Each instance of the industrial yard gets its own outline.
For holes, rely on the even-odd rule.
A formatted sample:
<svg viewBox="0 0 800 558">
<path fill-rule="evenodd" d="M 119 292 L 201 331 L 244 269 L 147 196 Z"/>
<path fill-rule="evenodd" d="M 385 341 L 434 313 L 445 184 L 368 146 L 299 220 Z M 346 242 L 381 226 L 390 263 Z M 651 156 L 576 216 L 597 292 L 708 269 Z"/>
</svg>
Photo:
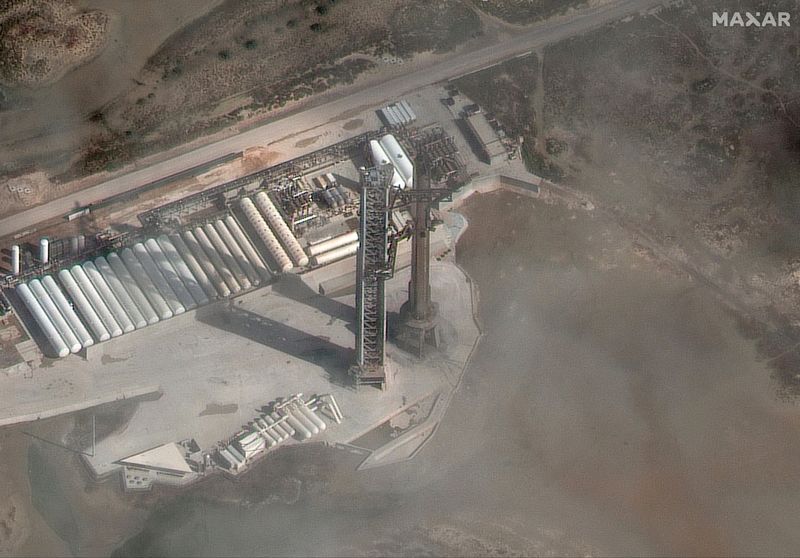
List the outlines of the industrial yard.
<svg viewBox="0 0 800 558">
<path fill-rule="evenodd" d="M 339 0 L 235 3 L 223 0 L 171 4 L 152 31 L 160 45 L 133 41 L 130 57 L 120 56 L 120 38 L 148 21 L 122 4 L 6 0 L 17 11 L 0 24 L 0 44 L 68 61 L 27 76 L 31 90 L 0 90 L 0 124 L 36 102 L 116 56 L 115 86 L 86 98 L 98 111 L 48 126 L 44 112 L 0 138 L 8 147 L 0 166 L 14 175 L 1 184 L 12 203 L 0 206 L 0 509 L 0 555 L 388 555 L 531 556 L 554 555 L 795 555 L 800 543 L 793 519 L 798 500 L 797 278 L 790 183 L 797 169 L 793 78 L 775 53 L 797 36 L 795 29 L 713 29 L 706 25 L 711 4 L 634 0 L 542 2 L 457 0 L 382 2 Z M 32 28 L 59 47 L 46 52 L 13 37 Z M 75 38 L 94 24 L 92 44 Z M 34 57 L 13 59 L 19 71 Z"/>
</svg>

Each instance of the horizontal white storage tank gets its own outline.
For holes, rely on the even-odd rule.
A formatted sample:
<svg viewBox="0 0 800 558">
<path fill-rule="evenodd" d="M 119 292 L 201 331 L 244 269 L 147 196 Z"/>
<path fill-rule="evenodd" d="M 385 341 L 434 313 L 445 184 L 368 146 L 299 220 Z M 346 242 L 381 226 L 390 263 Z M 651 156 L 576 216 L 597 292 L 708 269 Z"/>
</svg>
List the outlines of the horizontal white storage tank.
<svg viewBox="0 0 800 558">
<path fill-rule="evenodd" d="M 124 288 L 137 307 L 148 324 L 152 325 L 160 321 L 159 316 L 147 297 L 125 265 L 123 261 L 117 253 L 112 253 L 107 256 L 107 261 L 122 284 Z M 144 275 L 144 269 L 140 270 Z M 154 289 L 150 283 L 149 287 Z"/>
<path fill-rule="evenodd" d="M 16 286 L 16 291 L 22 301 L 28 309 L 50 345 L 56 355 L 60 358 L 66 357 L 71 351 L 32 292 L 28 285 L 20 283 Z"/>
<path fill-rule="evenodd" d="M 170 286 L 185 310 L 191 310 L 196 308 L 197 304 L 182 281 L 177 271 L 170 262 L 155 239 L 151 238 L 145 241 L 145 247 L 153 260 Z"/>
<path fill-rule="evenodd" d="M 357 231 L 350 231 L 350 232 L 343 234 L 313 245 L 308 246 L 306 250 L 309 256 L 316 256 L 320 254 L 351 243 L 359 241 L 359 239 Z"/>
<path fill-rule="evenodd" d="M 100 318 L 111 337 L 117 337 L 123 334 L 123 330 L 83 269 L 80 265 L 75 265 L 69 270 L 72 276 Z"/>
<path fill-rule="evenodd" d="M 327 424 L 313 411 L 305 405 L 298 405 L 298 409 L 300 413 L 301 413 L 318 428 L 319 432 L 327 430 Z"/>
<path fill-rule="evenodd" d="M 328 264 L 333 262 L 353 255 L 358 252 L 359 245 L 359 241 L 354 242 L 320 254 L 314 257 L 315 265 L 319 266 Z"/>
<path fill-rule="evenodd" d="M 287 418 L 286 422 L 291 425 L 294 430 L 296 434 L 300 439 L 305 440 L 311 438 L 312 432 L 307 428 L 305 423 L 300 421 L 298 418 L 291 413 L 287 413 Z"/>
<path fill-rule="evenodd" d="M 250 288 L 251 284 L 244 272 L 239 265 L 220 235 L 218 230 L 213 224 L 209 223 L 205 225 L 204 230 L 208 238 L 222 259 L 226 267 L 231 273 L 242 290 Z"/>
<path fill-rule="evenodd" d="M 388 164 L 392 164 L 394 168 L 392 179 L 392 186 L 396 188 L 403 189 L 407 186 L 405 183 L 397 169 L 389 158 L 382 146 L 377 140 L 370 140 L 370 148 L 374 165 L 377 166 Z"/>
<path fill-rule="evenodd" d="M 223 297 L 228 297 L 231 293 L 230 289 L 214 265 L 206 252 L 192 231 L 187 230 L 183 232 L 181 237 L 189 250 L 202 268 L 214 288 L 217 296 Z"/>
<path fill-rule="evenodd" d="M 174 315 L 170 306 L 134 253 L 130 248 L 124 248 L 120 253 L 121 258 L 137 285 L 142 291 L 161 320 L 169 319 Z"/>
<path fill-rule="evenodd" d="M 148 322 L 132 298 L 124 287 L 122 282 L 118 277 L 104 257 L 99 257 L 95 259 L 94 264 L 105 280 L 114 295 L 137 330 L 147 326 Z"/>
<path fill-rule="evenodd" d="M 195 278 L 197 283 L 204 292 L 208 300 L 216 299 L 218 295 L 217 291 L 201 264 L 180 235 L 174 234 L 169 237 L 169 239 Z"/>
<path fill-rule="evenodd" d="M 179 315 L 185 312 L 186 308 L 182 304 L 146 248 L 143 243 L 138 243 L 133 246 L 133 252 L 155 287 L 165 300 L 173 314 L 174 315 Z"/>
<path fill-rule="evenodd" d="M 380 143 L 389 159 L 399 173 L 405 183 L 406 187 L 413 187 L 413 165 L 410 159 L 393 135 L 388 134 L 381 138 Z"/>
<path fill-rule="evenodd" d="M 157 239 L 158 244 L 176 272 L 177 272 L 180 279 L 197 305 L 203 305 L 208 304 L 209 300 L 204 291 L 173 243 L 166 235 L 160 235 Z"/>
<path fill-rule="evenodd" d="M 28 284 L 31 291 L 59 333 L 62 339 L 72 353 L 76 353 L 80 351 L 82 346 L 74 332 L 56 306 L 54 302 L 44 287 L 38 279 L 33 279 Z"/>
<path fill-rule="evenodd" d="M 87 348 L 95 344 L 93 339 L 73 308 L 69 303 L 61 289 L 51 275 L 42 278 L 41 282 L 62 315 L 81 344 L 83 348 Z"/>
<path fill-rule="evenodd" d="M 287 272 L 293 268 L 291 260 L 274 233 L 271 229 L 250 198 L 243 198 L 240 202 L 240 206 L 245 216 L 264 244 L 281 272 Z"/>
<path fill-rule="evenodd" d="M 253 245 L 236 220 L 232 215 L 228 215 L 224 220 L 230 232 L 241 248 L 251 265 L 264 281 L 268 281 L 271 276 L 263 260 L 256 250 Z"/>
<path fill-rule="evenodd" d="M 271 228 L 283 245 L 295 264 L 300 267 L 307 265 L 309 260 L 296 238 L 266 193 L 262 191 L 255 195 L 255 200 L 256 204 L 266 219 Z"/>
<path fill-rule="evenodd" d="M 226 265 L 218 252 L 202 227 L 196 227 L 194 230 L 194 235 L 202 248 L 232 294 L 239 293 L 242 289 L 230 270 Z"/>
<path fill-rule="evenodd" d="M 64 287 L 97 341 L 102 342 L 108 340 L 111 336 L 109 332 L 98 314 L 69 271 L 63 268 L 58 274 L 60 282 Z"/>
<path fill-rule="evenodd" d="M 128 333 L 134 331 L 135 325 L 113 293 L 102 275 L 93 262 L 87 261 L 82 264 L 83 269 L 102 299 L 109 309 L 124 333 Z"/>
<path fill-rule="evenodd" d="M 215 229 L 225 244 L 229 249 L 231 254 L 241 270 L 245 275 L 248 281 L 255 286 L 259 285 L 261 280 L 257 273 L 237 241 L 233 236 L 225 222 L 220 219 L 214 225 Z"/>
</svg>

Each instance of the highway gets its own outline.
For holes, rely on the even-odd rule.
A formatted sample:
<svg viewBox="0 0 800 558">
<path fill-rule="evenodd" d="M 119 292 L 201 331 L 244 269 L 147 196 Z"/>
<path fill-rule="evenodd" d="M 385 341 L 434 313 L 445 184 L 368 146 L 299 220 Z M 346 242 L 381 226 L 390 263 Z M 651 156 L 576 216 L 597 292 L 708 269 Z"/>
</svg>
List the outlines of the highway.
<svg viewBox="0 0 800 558">
<path fill-rule="evenodd" d="M 576 11 L 555 21 L 543 22 L 492 45 L 472 50 L 459 50 L 449 55 L 439 56 L 405 75 L 363 85 L 360 89 L 349 88 L 322 94 L 310 100 L 298 111 L 279 116 L 266 123 L 232 136 L 114 178 L 0 220 L 0 238 L 34 227 L 38 223 L 64 215 L 72 210 L 143 186 L 151 182 L 193 167 L 212 159 L 257 145 L 267 146 L 285 138 L 309 132 L 327 123 L 345 119 L 347 115 L 384 104 L 423 87 L 474 72 L 561 40 L 578 35 L 602 25 L 663 4 L 666 0 L 617 0 L 594 7 Z"/>
</svg>

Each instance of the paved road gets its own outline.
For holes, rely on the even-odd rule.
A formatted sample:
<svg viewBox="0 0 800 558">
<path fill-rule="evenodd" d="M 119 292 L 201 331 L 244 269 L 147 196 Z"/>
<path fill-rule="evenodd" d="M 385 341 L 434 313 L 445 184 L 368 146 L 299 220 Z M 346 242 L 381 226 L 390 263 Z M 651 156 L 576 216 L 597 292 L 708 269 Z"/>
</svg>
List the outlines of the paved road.
<svg viewBox="0 0 800 558">
<path fill-rule="evenodd" d="M 423 87 L 485 68 L 507 59 L 584 32 L 603 24 L 664 3 L 665 0 L 618 0 L 599 7 L 579 11 L 556 22 L 548 22 L 534 26 L 525 32 L 493 45 L 470 51 L 460 51 L 444 59 L 440 57 L 412 73 L 378 83 L 371 83 L 356 91 L 336 92 L 321 95 L 301 110 L 275 119 L 265 124 L 230 137 L 107 181 L 8 217 L 0 221 L 0 238 L 30 228 L 37 223 L 63 215 L 73 209 L 140 187 L 153 181 L 190 168 L 212 159 L 256 145 L 268 145 L 288 136 L 295 136 L 312 130 L 329 122 L 341 119 L 354 111 L 380 105 Z"/>
</svg>

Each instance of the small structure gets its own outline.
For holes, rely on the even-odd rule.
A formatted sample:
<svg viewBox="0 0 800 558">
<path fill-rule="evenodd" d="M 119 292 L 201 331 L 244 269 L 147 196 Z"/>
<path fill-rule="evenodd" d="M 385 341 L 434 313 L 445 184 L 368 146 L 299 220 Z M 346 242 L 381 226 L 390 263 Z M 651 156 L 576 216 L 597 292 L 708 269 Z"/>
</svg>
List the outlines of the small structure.
<svg viewBox="0 0 800 558">
<path fill-rule="evenodd" d="M 417 117 L 410 105 L 405 99 L 382 108 L 379 112 L 386 124 L 391 127 L 396 127 L 407 126 L 416 121 Z"/>
<path fill-rule="evenodd" d="M 180 447 L 174 443 L 169 443 L 123 459 L 118 462 L 123 468 L 123 475 L 125 490 L 148 490 L 154 482 L 179 486 L 185 485 L 195 480 L 199 475 L 189 465 Z"/>
<path fill-rule="evenodd" d="M 464 120 L 480 151 L 481 156 L 485 162 L 491 165 L 507 159 L 507 153 L 505 148 L 497 134 L 488 121 L 483 113 L 478 112 L 476 113 L 466 113 Z"/>
</svg>

